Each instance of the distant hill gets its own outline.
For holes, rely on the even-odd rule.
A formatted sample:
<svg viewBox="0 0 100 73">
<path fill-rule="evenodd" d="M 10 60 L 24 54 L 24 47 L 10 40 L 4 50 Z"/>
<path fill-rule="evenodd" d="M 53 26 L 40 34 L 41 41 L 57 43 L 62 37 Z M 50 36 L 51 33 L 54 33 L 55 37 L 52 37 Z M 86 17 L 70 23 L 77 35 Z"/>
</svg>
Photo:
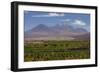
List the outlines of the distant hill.
<svg viewBox="0 0 100 73">
<path fill-rule="evenodd" d="M 73 36 L 77 39 L 84 40 L 90 40 L 90 33 L 86 33 L 78 36 Z"/>
<path fill-rule="evenodd" d="M 25 32 L 25 39 L 28 40 L 69 40 L 78 39 L 82 39 L 89 40 L 90 38 L 90 33 L 88 32 L 86 32 L 88 31 L 82 28 L 73 28 L 72 26 L 68 25 L 57 25 L 50 27 L 51 26 L 47 26 L 43 24 L 40 24 L 38 25 L 30 30 L 29 30 Z"/>
</svg>

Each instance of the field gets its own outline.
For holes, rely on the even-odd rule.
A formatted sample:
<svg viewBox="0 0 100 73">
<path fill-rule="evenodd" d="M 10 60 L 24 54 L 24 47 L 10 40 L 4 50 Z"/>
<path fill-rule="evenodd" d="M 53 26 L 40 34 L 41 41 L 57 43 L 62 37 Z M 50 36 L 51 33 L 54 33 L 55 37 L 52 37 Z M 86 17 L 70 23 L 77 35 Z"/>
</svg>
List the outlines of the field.
<svg viewBox="0 0 100 73">
<path fill-rule="evenodd" d="M 62 41 L 64 40 L 56 41 L 57 40 L 52 41 L 54 40 L 50 41 L 51 40 L 47 41 L 40 40 L 36 41 L 35 40 L 33 41 L 25 41 L 24 46 L 24 61 L 26 62 L 37 61 L 41 61 L 56 60 L 65 60 L 80 59 L 89 59 L 90 57 L 90 41 L 84 40 L 80 40 L 78 41 L 79 40 L 74 41 L 76 40 L 70 41 Z"/>
</svg>

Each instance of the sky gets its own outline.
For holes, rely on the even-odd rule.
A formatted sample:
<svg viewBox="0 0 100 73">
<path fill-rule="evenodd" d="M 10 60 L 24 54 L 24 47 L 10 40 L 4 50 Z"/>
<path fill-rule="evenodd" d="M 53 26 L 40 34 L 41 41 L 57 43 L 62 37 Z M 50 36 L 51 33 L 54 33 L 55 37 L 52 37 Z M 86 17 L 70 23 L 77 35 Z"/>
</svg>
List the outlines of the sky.
<svg viewBox="0 0 100 73">
<path fill-rule="evenodd" d="M 60 25 L 64 24 L 65 25 L 69 25 L 75 28 L 83 28 L 87 30 L 88 31 L 90 31 L 90 14 L 75 13 L 67 13 L 53 12 L 44 12 L 30 11 L 24 11 L 24 31 L 27 31 L 35 27 L 40 24 L 43 24 L 49 27 L 50 26 L 54 26 L 58 24 Z"/>
</svg>

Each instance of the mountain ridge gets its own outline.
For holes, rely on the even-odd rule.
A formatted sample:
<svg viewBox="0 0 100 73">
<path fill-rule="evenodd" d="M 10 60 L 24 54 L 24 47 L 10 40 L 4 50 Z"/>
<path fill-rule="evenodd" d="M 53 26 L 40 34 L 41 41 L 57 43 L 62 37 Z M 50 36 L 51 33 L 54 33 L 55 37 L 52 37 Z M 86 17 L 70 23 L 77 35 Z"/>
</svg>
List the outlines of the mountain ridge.
<svg viewBox="0 0 100 73">
<path fill-rule="evenodd" d="M 73 28 L 72 26 L 68 25 L 60 25 L 56 26 L 58 25 L 53 26 L 49 27 L 51 26 L 47 26 L 44 24 L 40 24 L 35 27 L 25 32 L 25 39 L 29 38 L 34 39 L 43 38 L 43 39 L 48 37 L 51 38 L 51 37 L 56 38 L 54 37 L 58 38 L 59 37 L 67 39 L 67 37 L 70 41 L 70 38 L 73 39 L 71 38 L 75 39 L 79 39 L 77 38 L 81 39 L 82 35 L 84 39 L 86 38 L 84 38 L 86 35 L 86 33 L 88 37 L 89 36 L 90 39 L 90 34 L 87 34 L 88 33 L 90 32 L 86 32 L 88 31 L 82 28 Z"/>
</svg>

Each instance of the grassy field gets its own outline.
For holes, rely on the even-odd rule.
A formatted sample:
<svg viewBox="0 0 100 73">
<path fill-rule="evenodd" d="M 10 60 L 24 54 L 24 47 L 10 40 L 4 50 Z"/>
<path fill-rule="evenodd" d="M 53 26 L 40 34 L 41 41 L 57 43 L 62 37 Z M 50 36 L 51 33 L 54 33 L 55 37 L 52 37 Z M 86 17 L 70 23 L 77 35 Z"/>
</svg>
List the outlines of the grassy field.
<svg viewBox="0 0 100 73">
<path fill-rule="evenodd" d="M 90 58 L 90 42 L 85 40 L 86 41 L 74 41 L 76 40 L 72 41 L 46 41 L 40 40 L 42 41 L 34 41 L 28 42 L 28 41 L 24 43 L 24 61 L 26 62 L 37 61 L 41 61 L 56 60 L 62 60 L 77 59 L 86 59 Z"/>
</svg>

